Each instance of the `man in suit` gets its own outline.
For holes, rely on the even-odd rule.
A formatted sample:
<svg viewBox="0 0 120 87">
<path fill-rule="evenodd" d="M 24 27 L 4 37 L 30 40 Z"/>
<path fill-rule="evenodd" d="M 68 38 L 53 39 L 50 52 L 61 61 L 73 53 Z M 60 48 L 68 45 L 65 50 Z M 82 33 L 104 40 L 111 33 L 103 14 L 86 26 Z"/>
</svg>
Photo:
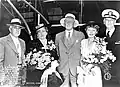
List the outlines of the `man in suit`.
<svg viewBox="0 0 120 87">
<path fill-rule="evenodd" d="M 119 16 L 120 16 L 118 12 L 112 9 L 105 9 L 102 13 L 103 21 L 106 26 L 106 41 L 108 42 L 107 47 L 108 50 L 112 51 L 112 52 L 116 57 L 117 59 L 116 60 L 112 65 L 112 74 L 114 74 L 117 78 L 120 84 L 120 27 L 119 26 L 115 26 L 117 19 L 118 21 Z"/>
<path fill-rule="evenodd" d="M 7 69 L 7 67 L 14 67 L 18 66 L 18 68 L 21 68 L 23 65 L 23 60 L 25 56 L 24 57 L 25 47 L 25 42 L 21 39 L 18 37 L 20 35 L 21 31 L 21 29 L 25 29 L 23 28 L 25 27 L 21 26 L 21 22 L 20 19 L 16 18 L 15 18 L 13 19 L 12 19 L 10 24 L 6 24 L 9 26 L 9 31 L 10 31 L 9 35 L 5 36 L 0 38 L 0 67 L 1 71 L 3 69 Z"/>
<path fill-rule="evenodd" d="M 63 87 L 77 87 L 76 82 L 76 68 L 79 64 L 79 61 L 81 57 L 81 53 L 80 48 L 81 40 L 85 38 L 84 34 L 81 32 L 75 30 L 73 29 L 79 25 L 77 24 L 79 24 L 77 20 L 76 20 L 74 15 L 70 13 L 69 13 L 65 15 L 65 18 L 62 18 L 60 21 L 61 24 L 64 28 L 65 26 L 65 31 L 58 33 L 56 36 L 55 42 L 57 50 L 59 57 L 60 64 L 58 68 L 59 72 L 63 74 L 64 78 L 64 81 L 62 85 L 60 86 Z"/>
</svg>

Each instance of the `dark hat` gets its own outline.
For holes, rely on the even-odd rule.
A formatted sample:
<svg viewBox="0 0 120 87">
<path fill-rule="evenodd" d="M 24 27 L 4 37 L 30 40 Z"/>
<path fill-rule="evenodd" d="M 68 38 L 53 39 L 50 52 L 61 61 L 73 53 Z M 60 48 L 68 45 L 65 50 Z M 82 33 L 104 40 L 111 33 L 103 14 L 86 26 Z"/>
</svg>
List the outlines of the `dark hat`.
<svg viewBox="0 0 120 87">
<path fill-rule="evenodd" d="M 37 30 L 43 27 L 44 27 L 46 26 L 42 23 L 43 24 L 40 24 L 35 27 Z"/>
<path fill-rule="evenodd" d="M 14 20 L 13 18 L 9 24 L 7 24 L 7 26 L 11 26 L 16 25 L 22 28 L 19 29 L 23 29 L 26 28 L 22 26 L 21 23 L 20 19 L 16 18 L 14 18 Z"/>
<path fill-rule="evenodd" d="M 98 29 L 106 26 L 102 23 L 100 23 L 93 21 L 88 21 L 90 22 L 86 23 L 86 25 L 84 25 L 85 28 L 90 27 L 96 28 L 98 32 L 100 30 Z"/>
<path fill-rule="evenodd" d="M 38 25 L 34 28 L 36 28 L 36 32 L 38 32 L 40 29 L 44 27 L 47 32 L 49 30 L 46 28 L 50 26 L 48 25 L 44 25 L 43 23 Z"/>
<path fill-rule="evenodd" d="M 120 17 L 119 13 L 115 10 L 111 9 L 105 9 L 102 13 L 102 17 L 105 18 L 111 18 L 116 20 Z"/>
</svg>

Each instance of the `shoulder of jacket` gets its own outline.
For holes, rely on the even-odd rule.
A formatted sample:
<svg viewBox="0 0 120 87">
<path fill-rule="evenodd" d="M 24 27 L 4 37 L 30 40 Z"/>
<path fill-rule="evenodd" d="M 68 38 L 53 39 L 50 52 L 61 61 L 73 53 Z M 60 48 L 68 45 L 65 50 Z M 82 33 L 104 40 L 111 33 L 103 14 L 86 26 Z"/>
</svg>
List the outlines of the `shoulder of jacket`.
<svg viewBox="0 0 120 87">
<path fill-rule="evenodd" d="M 81 43 L 85 43 L 87 39 L 83 39 L 81 42 Z"/>
<path fill-rule="evenodd" d="M 75 30 L 76 35 L 80 36 L 83 35 L 84 37 L 84 33 L 80 31 Z"/>
<path fill-rule="evenodd" d="M 65 31 L 63 31 L 55 35 L 58 37 L 62 35 L 62 33 L 63 35 Z"/>
<path fill-rule="evenodd" d="M 22 43 L 26 43 L 25 42 L 23 39 L 19 38 L 19 39 Z"/>
<path fill-rule="evenodd" d="M 7 40 L 8 36 L 8 35 L 0 38 L 0 42 L 3 42 Z"/>
</svg>

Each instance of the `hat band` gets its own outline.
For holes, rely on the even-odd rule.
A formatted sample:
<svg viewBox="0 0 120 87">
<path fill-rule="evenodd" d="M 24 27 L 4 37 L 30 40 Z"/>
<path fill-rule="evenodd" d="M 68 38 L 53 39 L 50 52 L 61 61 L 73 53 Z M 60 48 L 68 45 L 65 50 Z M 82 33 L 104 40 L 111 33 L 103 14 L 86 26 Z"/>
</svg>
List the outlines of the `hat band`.
<svg viewBox="0 0 120 87">
<path fill-rule="evenodd" d="M 75 18 L 71 16 L 68 16 L 64 18 L 70 18 L 75 19 Z"/>
<path fill-rule="evenodd" d="M 105 13 L 104 18 L 109 18 L 116 19 L 116 16 L 114 15 L 110 15 L 106 14 Z"/>
<path fill-rule="evenodd" d="M 46 27 L 44 25 L 42 26 L 37 26 L 36 29 L 41 29 L 39 28 Z"/>
<path fill-rule="evenodd" d="M 11 24 L 22 25 L 18 22 L 12 22 L 14 23 L 9 23 Z"/>
</svg>

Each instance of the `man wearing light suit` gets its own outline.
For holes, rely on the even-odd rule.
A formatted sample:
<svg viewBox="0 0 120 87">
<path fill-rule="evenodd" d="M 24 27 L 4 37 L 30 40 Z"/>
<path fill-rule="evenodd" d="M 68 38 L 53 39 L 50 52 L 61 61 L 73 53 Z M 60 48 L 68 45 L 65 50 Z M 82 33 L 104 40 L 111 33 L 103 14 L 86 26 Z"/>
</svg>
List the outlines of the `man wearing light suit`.
<svg viewBox="0 0 120 87">
<path fill-rule="evenodd" d="M 55 41 L 57 50 L 59 57 L 60 64 L 58 68 L 59 72 L 63 74 L 64 80 L 63 85 L 62 83 L 61 87 L 77 87 L 76 80 L 76 68 L 79 64 L 79 59 L 80 61 L 81 55 L 80 46 L 81 40 L 85 38 L 84 34 L 81 32 L 74 30 L 74 27 L 77 27 L 79 23 L 78 22 L 75 18 L 75 16 L 73 14 L 69 13 L 65 15 L 65 18 L 62 18 L 60 21 L 61 25 L 64 27 L 65 27 L 66 30 L 57 34 L 56 37 Z"/>
<path fill-rule="evenodd" d="M 23 28 L 25 27 L 21 26 L 21 21 L 17 18 L 13 18 L 15 19 L 12 19 L 10 24 L 7 24 L 9 27 L 10 34 L 1 38 L 0 39 L 0 66 L 1 70 L 4 69 L 5 69 L 10 66 L 11 67 L 16 67 L 16 66 L 20 67 L 24 64 L 23 63 L 25 48 L 25 42 L 21 39 L 17 37 L 20 35 L 21 31 L 21 29 L 25 29 Z"/>
</svg>

